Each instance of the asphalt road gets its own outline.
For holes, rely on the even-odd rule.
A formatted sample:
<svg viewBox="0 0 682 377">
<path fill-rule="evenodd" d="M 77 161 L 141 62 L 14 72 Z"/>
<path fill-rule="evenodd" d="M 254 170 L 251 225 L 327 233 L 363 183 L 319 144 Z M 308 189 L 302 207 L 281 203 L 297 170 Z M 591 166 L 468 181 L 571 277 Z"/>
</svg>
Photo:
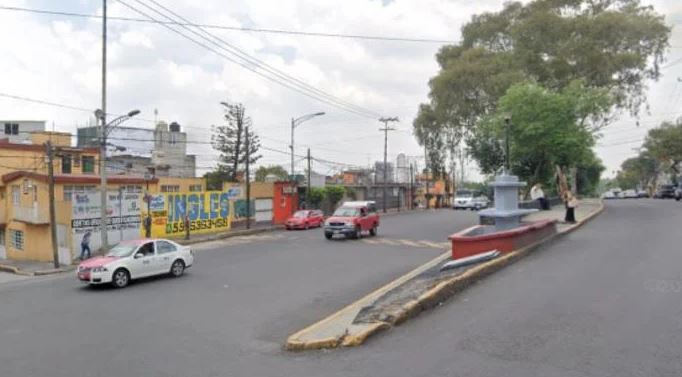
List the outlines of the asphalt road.
<svg viewBox="0 0 682 377">
<path fill-rule="evenodd" d="M 360 348 L 291 354 L 279 348 L 286 335 L 433 256 L 440 251 L 346 242 L 325 243 L 318 232 L 296 232 L 297 240 L 282 238 L 199 252 L 197 267 L 180 280 L 158 279 L 136 284 L 124 290 L 83 289 L 70 278 L 0 284 L 0 374 L 10 376 L 476 376 L 572 376 L 682 376 L 682 254 L 679 247 L 682 202 L 647 200 L 609 201 L 606 211 L 588 225 L 474 285 L 440 307 L 379 336 Z M 475 220 L 463 212 L 444 211 L 409 217 L 386 218 L 382 236 L 435 240 Z"/>
<path fill-rule="evenodd" d="M 474 212 L 441 210 L 383 217 L 378 237 L 368 237 L 364 240 L 325 240 L 321 230 L 275 232 L 196 245 L 196 264 L 180 279 L 159 278 L 140 281 L 123 290 L 116 290 L 105 287 L 89 288 L 77 282 L 73 274 L 0 283 L 0 376 L 196 376 L 263 375 L 257 371 L 269 361 L 282 360 L 287 364 L 295 361 L 300 355 L 291 355 L 281 349 L 288 335 L 328 315 L 419 265 L 444 252 L 447 235 L 478 222 Z M 271 364 L 270 375 L 282 375 L 279 367 Z"/>
</svg>

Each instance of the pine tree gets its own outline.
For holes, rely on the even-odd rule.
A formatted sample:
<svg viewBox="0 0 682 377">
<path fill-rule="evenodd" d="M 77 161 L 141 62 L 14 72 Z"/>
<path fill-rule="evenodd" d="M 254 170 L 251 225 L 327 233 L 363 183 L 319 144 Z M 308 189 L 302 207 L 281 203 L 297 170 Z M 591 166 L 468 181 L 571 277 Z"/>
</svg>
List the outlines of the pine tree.
<svg viewBox="0 0 682 377">
<path fill-rule="evenodd" d="M 262 157 L 258 152 L 261 144 L 259 138 L 255 133 L 252 127 L 252 121 L 250 117 L 245 115 L 245 107 L 240 103 L 230 103 L 222 102 L 225 107 L 225 124 L 221 126 L 212 126 L 213 134 L 211 138 L 211 142 L 214 149 L 220 152 L 217 171 L 225 173 L 231 181 L 237 181 L 237 173 L 241 163 L 243 166 L 246 162 L 245 142 L 246 138 L 246 128 L 249 127 L 249 160 L 252 165 Z"/>
</svg>

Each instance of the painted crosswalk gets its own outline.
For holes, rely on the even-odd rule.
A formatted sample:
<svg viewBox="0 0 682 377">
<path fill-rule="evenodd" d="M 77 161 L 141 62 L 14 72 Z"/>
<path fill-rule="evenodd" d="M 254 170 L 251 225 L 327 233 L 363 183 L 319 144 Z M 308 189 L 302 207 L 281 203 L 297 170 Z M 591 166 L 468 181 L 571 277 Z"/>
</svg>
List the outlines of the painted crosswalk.
<svg viewBox="0 0 682 377">
<path fill-rule="evenodd" d="M 224 239 L 205 242 L 191 246 L 195 250 L 211 249 L 219 246 L 229 246 L 240 245 L 258 242 L 268 241 L 291 240 L 298 238 L 298 237 L 280 233 L 261 233 L 263 234 L 258 234 L 232 237 Z"/>
<path fill-rule="evenodd" d="M 379 237 L 375 238 L 365 238 L 360 241 L 366 244 L 375 245 L 403 246 L 418 248 L 424 248 L 447 249 L 451 246 L 449 242 L 437 242 L 426 240 L 420 240 L 398 239 L 386 238 Z"/>
</svg>

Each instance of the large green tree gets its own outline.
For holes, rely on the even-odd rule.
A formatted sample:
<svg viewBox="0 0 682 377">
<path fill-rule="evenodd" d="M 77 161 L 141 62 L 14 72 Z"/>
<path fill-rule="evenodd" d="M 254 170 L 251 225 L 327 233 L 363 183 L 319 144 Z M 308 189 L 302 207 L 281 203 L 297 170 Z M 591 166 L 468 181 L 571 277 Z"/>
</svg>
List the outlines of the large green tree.
<svg viewBox="0 0 682 377">
<path fill-rule="evenodd" d="M 245 165 L 248 151 L 249 161 L 252 164 L 258 161 L 262 156 L 258 154 L 260 143 L 259 137 L 255 133 L 252 127 L 252 121 L 250 117 L 246 115 L 245 107 L 240 103 L 229 103 L 223 102 L 225 109 L 224 117 L 225 123 L 220 126 L 212 126 L 213 132 L 211 139 L 212 146 L 216 151 L 220 152 L 216 176 L 227 176 L 229 180 L 236 181 L 237 173 L 241 165 Z M 246 143 L 247 135 L 249 144 L 247 152 Z"/>
<path fill-rule="evenodd" d="M 652 162 L 660 164 L 662 169 L 666 169 L 672 173 L 675 182 L 680 174 L 680 163 L 682 163 L 682 119 L 675 122 L 665 122 L 659 127 L 649 130 L 643 146 L 649 156 L 655 161 Z"/>
<path fill-rule="evenodd" d="M 505 160 L 503 144 L 506 128 L 510 126 L 510 159 L 513 173 L 532 183 L 550 183 L 556 166 L 564 167 L 599 166 L 592 150 L 595 140 L 592 132 L 585 122 L 586 114 L 596 114 L 608 110 L 610 97 L 604 90 L 586 88 L 579 82 L 575 82 L 560 92 L 546 89 L 536 84 L 519 84 L 512 86 L 500 100 L 497 110 L 484 118 L 473 132 L 469 143 L 471 156 L 476 160 L 485 174 L 493 174 L 501 168 Z M 507 127 L 507 118 L 510 122 Z"/>
<path fill-rule="evenodd" d="M 655 181 L 659 173 L 661 164 L 647 151 L 643 151 L 638 156 L 627 159 L 621 164 L 621 168 L 617 175 L 616 180 L 619 186 L 624 189 L 631 189 L 638 188 L 645 189 L 651 185 L 655 185 Z"/>
<path fill-rule="evenodd" d="M 601 88 L 611 95 L 610 110 L 586 115 L 582 122 L 594 132 L 607 124 L 620 109 L 636 114 L 645 102 L 647 81 L 658 79 L 671 29 L 651 6 L 643 6 L 640 0 L 537 0 L 526 3 L 508 1 L 500 11 L 475 15 L 462 29 L 462 38 L 460 43 L 443 47 L 436 56 L 441 71 L 430 80 L 430 102 L 420 107 L 414 126 L 418 141 L 428 149 L 435 148 L 428 144 L 429 138 L 420 137 L 420 132 L 427 130 L 429 134 L 436 134 L 447 143 L 445 151 L 449 153 L 464 137 L 471 142 L 476 142 L 472 135 L 482 120 L 497 109 L 499 99 L 515 84 L 531 81 L 554 91 L 560 91 L 579 80 L 587 88 Z"/>
</svg>

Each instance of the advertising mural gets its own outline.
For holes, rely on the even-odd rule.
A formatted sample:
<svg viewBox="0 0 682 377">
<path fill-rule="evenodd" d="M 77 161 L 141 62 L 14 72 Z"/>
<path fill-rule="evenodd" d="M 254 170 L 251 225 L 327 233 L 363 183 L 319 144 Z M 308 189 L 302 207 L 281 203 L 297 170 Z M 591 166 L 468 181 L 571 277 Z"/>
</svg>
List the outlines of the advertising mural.
<svg viewBox="0 0 682 377">
<path fill-rule="evenodd" d="M 109 243 L 113 244 L 122 240 L 138 238 L 141 224 L 141 195 L 133 193 L 123 193 L 122 199 L 118 192 L 109 192 L 107 200 L 107 235 Z M 71 222 L 72 238 L 71 247 L 75 256 L 80 252 L 80 245 L 84 237 L 89 238 L 89 245 L 92 250 L 98 250 L 101 246 L 101 235 L 100 231 L 101 217 L 101 199 L 99 193 L 86 193 L 80 194 L 74 193 L 72 199 L 72 218 Z"/>
<path fill-rule="evenodd" d="M 194 234 L 209 233 L 230 230 L 234 205 L 232 200 L 234 192 L 207 191 L 205 192 L 175 193 L 154 194 L 149 196 L 149 211 L 152 217 L 152 227 L 151 231 L 152 237 L 165 237 L 180 236 L 186 233 L 186 221 L 188 222 L 190 233 Z"/>
</svg>

